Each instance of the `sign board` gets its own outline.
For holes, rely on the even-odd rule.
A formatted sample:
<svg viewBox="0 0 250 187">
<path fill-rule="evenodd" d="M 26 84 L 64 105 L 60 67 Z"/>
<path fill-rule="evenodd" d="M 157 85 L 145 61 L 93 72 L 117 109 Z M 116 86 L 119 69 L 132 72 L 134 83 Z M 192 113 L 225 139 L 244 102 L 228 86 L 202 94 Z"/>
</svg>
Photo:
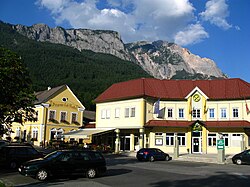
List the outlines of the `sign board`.
<svg viewBox="0 0 250 187">
<path fill-rule="evenodd" d="M 217 149 L 220 150 L 224 150 L 225 148 L 224 139 L 219 139 L 221 140 L 217 140 Z"/>
</svg>

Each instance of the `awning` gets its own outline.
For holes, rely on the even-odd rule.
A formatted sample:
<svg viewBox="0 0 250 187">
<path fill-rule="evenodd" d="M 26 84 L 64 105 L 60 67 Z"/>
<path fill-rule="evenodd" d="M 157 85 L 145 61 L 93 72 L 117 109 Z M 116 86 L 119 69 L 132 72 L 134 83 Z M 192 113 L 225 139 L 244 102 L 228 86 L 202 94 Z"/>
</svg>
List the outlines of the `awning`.
<svg viewBox="0 0 250 187">
<path fill-rule="evenodd" d="M 62 134 L 63 137 L 66 138 L 87 138 L 91 135 L 95 134 L 102 133 L 114 130 L 114 128 L 88 128 L 84 129 L 81 129 L 76 131 L 72 131 L 67 133 Z"/>
<path fill-rule="evenodd" d="M 205 122 L 206 126 L 209 127 L 216 127 L 231 128 L 249 128 L 250 126 L 250 122 L 241 120 L 238 121 L 236 120 L 234 121 L 209 121 Z"/>
<path fill-rule="evenodd" d="M 197 122 L 203 125 L 208 128 L 246 128 L 250 128 L 250 122 L 248 121 L 241 120 L 229 121 L 191 121 L 165 120 L 149 120 L 145 126 L 146 127 L 190 127 Z"/>
<path fill-rule="evenodd" d="M 150 120 L 150 122 L 149 120 L 145 126 L 146 127 L 188 127 L 190 126 L 195 122 L 191 121 L 183 121 L 167 120 Z"/>
</svg>

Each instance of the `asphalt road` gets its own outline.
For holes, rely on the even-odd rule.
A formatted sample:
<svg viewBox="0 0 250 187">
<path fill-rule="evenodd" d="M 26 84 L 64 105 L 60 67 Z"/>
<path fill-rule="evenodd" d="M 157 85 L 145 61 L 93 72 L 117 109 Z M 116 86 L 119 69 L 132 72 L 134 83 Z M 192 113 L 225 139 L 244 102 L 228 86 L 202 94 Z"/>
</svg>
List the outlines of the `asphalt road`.
<svg viewBox="0 0 250 187">
<path fill-rule="evenodd" d="M 226 165 L 212 164 L 194 162 L 174 161 L 176 160 L 168 161 L 144 162 L 138 162 L 135 158 L 122 156 L 108 156 L 106 157 L 108 169 L 107 173 L 101 177 L 93 179 L 88 179 L 82 176 L 75 176 L 68 178 L 53 178 L 45 182 L 38 181 L 29 177 L 22 176 L 17 171 L 0 170 L 0 180 L 2 180 L 9 186 L 51 186 L 55 187 L 60 186 L 81 186 L 102 187 L 106 186 L 137 187 L 145 186 L 158 187 L 164 186 L 173 187 L 219 187 L 223 186 L 228 187 L 234 186 L 242 187 L 249 186 L 250 182 L 250 165 L 241 165 L 241 166 L 230 164 Z"/>
</svg>

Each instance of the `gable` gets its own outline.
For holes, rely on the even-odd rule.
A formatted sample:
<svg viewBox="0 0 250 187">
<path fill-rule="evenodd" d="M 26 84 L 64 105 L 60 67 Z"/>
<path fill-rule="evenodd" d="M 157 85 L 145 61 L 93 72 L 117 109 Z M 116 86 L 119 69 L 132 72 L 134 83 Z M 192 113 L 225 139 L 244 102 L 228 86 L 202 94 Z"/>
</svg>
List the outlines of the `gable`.
<svg viewBox="0 0 250 187">
<path fill-rule="evenodd" d="M 62 90 L 49 99 L 47 103 L 51 104 L 50 105 L 50 106 L 63 107 L 71 108 L 77 110 L 84 110 L 85 108 L 82 104 L 70 89 L 67 85 L 66 88 L 67 89 Z"/>
</svg>

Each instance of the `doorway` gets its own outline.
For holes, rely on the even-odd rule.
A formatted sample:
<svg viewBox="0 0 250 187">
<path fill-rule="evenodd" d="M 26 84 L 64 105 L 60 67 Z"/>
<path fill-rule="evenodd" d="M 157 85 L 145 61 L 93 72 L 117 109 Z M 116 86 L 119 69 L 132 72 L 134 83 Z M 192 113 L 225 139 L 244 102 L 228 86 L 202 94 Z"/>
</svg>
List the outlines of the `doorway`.
<svg viewBox="0 0 250 187">
<path fill-rule="evenodd" d="M 202 132 L 200 131 L 193 131 L 192 134 L 192 153 L 202 153 Z"/>
<path fill-rule="evenodd" d="M 130 151 L 130 136 L 121 136 L 120 139 L 121 145 L 120 146 L 120 150 L 125 151 Z"/>
</svg>

